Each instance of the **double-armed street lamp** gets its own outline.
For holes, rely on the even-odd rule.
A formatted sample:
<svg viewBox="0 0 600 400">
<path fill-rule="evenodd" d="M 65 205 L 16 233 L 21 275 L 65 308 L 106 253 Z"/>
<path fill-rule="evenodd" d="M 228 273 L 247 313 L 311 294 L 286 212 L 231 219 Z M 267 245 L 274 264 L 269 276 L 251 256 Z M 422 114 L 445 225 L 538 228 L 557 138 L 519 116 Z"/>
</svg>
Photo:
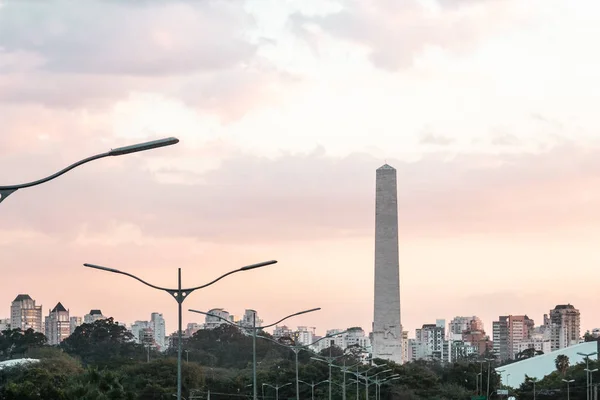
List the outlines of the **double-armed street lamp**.
<svg viewBox="0 0 600 400">
<path fill-rule="evenodd" d="M 533 400 L 536 400 L 536 388 L 537 378 L 533 378 L 529 377 L 528 376 L 527 381 L 532 383 L 533 385 Z"/>
<path fill-rule="evenodd" d="M 590 400 L 592 396 L 591 379 L 591 372 L 595 372 L 589 369 L 589 358 L 594 355 L 595 355 L 599 354 L 597 352 L 587 353 L 578 352 L 577 354 L 585 358 L 586 364 L 586 369 L 585 367 L 586 375 L 586 400 Z"/>
<path fill-rule="evenodd" d="M 391 381 L 400 379 L 400 375 L 399 374 L 395 374 L 390 376 L 386 377 L 381 380 L 380 381 L 377 377 L 376 379 L 374 383 L 375 383 L 376 387 L 376 400 L 380 400 L 381 398 L 381 386 L 386 383 L 391 382 Z"/>
<path fill-rule="evenodd" d="M 263 392 L 264 394 L 264 386 L 267 386 L 272 388 L 275 389 L 276 393 L 276 400 L 278 400 L 279 399 L 278 394 L 280 389 L 284 387 L 293 384 L 291 383 L 292 382 L 281 385 L 272 385 L 265 383 L 262 384 Z M 264 395 L 263 393 L 263 397 L 264 399 Z"/>
<path fill-rule="evenodd" d="M 331 352 L 332 346 L 330 345 L 329 349 L 330 355 L 328 356 L 315 357 L 311 357 L 311 359 L 321 362 L 327 363 L 329 371 L 328 370 L 329 376 L 329 397 L 328 395 L 329 400 L 332 400 L 332 367 L 335 366 L 334 361 L 340 358 L 347 356 L 346 352 L 348 349 L 344 350 L 344 354 L 337 356 L 331 356 Z M 345 333 L 345 331 L 337 333 Z M 345 385 L 344 390 L 345 392 Z"/>
<path fill-rule="evenodd" d="M 274 323 L 268 325 L 257 327 L 256 324 L 256 311 L 253 315 L 253 327 L 241 327 L 243 329 L 252 330 L 253 350 L 253 400 L 257 400 L 257 374 L 256 367 L 257 363 L 256 358 L 256 345 L 257 331 L 276 325 L 292 317 L 316 311 L 322 309 L 320 308 L 315 308 L 306 310 L 291 314 L 281 319 Z M 201 314 L 208 316 L 215 317 L 229 324 L 240 328 L 238 325 L 218 315 L 197 310 L 189 309 L 188 311 Z M 298 361 L 296 352 L 296 380 L 298 380 Z M 296 383 L 297 398 L 299 399 L 298 381 Z M 264 338 L 266 337 L 258 336 Z M 275 343 L 282 344 L 277 342 Z"/>
<path fill-rule="evenodd" d="M 293 351 L 295 355 L 295 362 L 296 384 L 296 399 L 300 400 L 299 391 L 299 364 L 298 355 L 301 350 L 305 350 L 310 349 L 310 347 L 323 340 L 337 336 L 345 333 L 348 331 L 343 331 L 328 335 L 327 335 L 307 345 L 287 345 L 279 342 L 270 338 L 263 336 L 256 336 L 263 339 L 268 340 Z"/>
<path fill-rule="evenodd" d="M 178 304 L 178 327 L 177 336 L 178 340 L 177 363 L 177 399 L 181 400 L 182 382 L 181 376 L 182 362 L 182 304 L 189 296 L 193 292 L 207 287 L 234 273 L 247 271 L 277 263 L 276 259 L 246 266 L 229 272 L 203 285 L 190 288 L 182 288 L 181 275 L 181 268 L 178 268 L 178 284 L 177 288 L 167 288 L 158 286 L 151 284 L 132 274 L 115 269 L 87 263 L 83 266 L 128 276 L 138 281 L 151 288 L 167 292 L 170 296 L 174 298 Z"/>
<path fill-rule="evenodd" d="M 576 380 L 572 379 L 568 380 L 564 379 L 561 380 L 567 384 L 567 400 L 570 400 L 570 383 L 574 382 Z"/>
<path fill-rule="evenodd" d="M 301 383 L 303 383 L 311 387 L 311 400 L 314 400 L 314 388 L 320 384 L 329 382 L 328 380 L 324 380 L 317 383 L 314 383 L 314 381 L 311 383 L 306 382 L 301 380 L 298 381 Z"/>
<path fill-rule="evenodd" d="M 83 159 L 47 177 L 27 183 L 3 186 L 0 186 L 0 203 L 17 190 L 35 186 L 48 182 L 58 177 L 79 166 L 95 160 L 111 156 L 118 156 L 173 145 L 179 142 L 178 138 L 171 137 L 163 139 L 117 148 L 104 153 L 99 154 Z"/>
</svg>

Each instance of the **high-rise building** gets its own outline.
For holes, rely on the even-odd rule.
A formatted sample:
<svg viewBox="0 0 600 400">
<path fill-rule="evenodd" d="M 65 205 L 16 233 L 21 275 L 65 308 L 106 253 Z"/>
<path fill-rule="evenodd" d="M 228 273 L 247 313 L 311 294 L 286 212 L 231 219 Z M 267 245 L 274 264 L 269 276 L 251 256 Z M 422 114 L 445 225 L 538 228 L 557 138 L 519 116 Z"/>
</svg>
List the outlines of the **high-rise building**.
<svg viewBox="0 0 600 400">
<path fill-rule="evenodd" d="M 208 313 L 213 315 L 205 315 L 205 329 L 213 329 L 227 323 L 222 319 L 231 320 L 229 312 L 221 308 L 211 309 Z"/>
<path fill-rule="evenodd" d="M 27 294 L 19 294 L 11 304 L 11 326 L 13 330 L 19 328 L 24 331 L 30 328 L 37 332 L 43 333 L 42 318 L 42 306 L 37 306 L 34 300 Z"/>
<path fill-rule="evenodd" d="M 107 319 L 103 315 L 100 309 L 92 309 L 89 314 L 84 315 L 83 321 L 87 324 L 91 324 L 98 320 Z"/>
<path fill-rule="evenodd" d="M 447 345 L 445 338 L 445 320 L 438 320 L 437 324 L 425 324 L 420 328 L 415 330 L 415 350 L 413 354 L 413 359 L 422 359 L 429 360 L 448 361 L 449 357 Z"/>
<path fill-rule="evenodd" d="M 58 345 L 71 334 L 71 327 L 69 315 L 69 311 L 59 302 L 49 313 L 49 314 L 45 319 L 45 335 L 49 345 Z"/>
<path fill-rule="evenodd" d="M 374 315 L 372 333 L 372 358 L 379 358 L 393 361 L 399 363 L 403 363 L 402 340 L 402 331 L 400 307 L 398 222 L 397 185 L 396 169 L 386 164 L 376 170 L 375 240 L 375 260 L 374 299 Z"/>
<path fill-rule="evenodd" d="M 166 344 L 166 340 L 165 321 L 161 313 L 153 312 L 151 316 L 150 326 L 152 329 L 154 341 L 159 351 L 163 351 L 167 348 Z"/>
<path fill-rule="evenodd" d="M 143 339 L 143 333 L 146 329 L 150 328 L 150 322 L 146 321 L 135 321 L 131 326 L 130 330 L 133 336 L 135 341 L 139 344 L 141 344 Z"/>
<path fill-rule="evenodd" d="M 82 317 L 76 316 L 71 316 L 70 319 L 70 332 L 71 334 L 75 331 L 78 326 L 82 325 Z"/>
<path fill-rule="evenodd" d="M 561 349 L 578 343 L 580 338 L 580 311 L 570 304 L 565 305 L 557 305 L 549 314 L 551 350 L 553 351 Z"/>
<path fill-rule="evenodd" d="M 507 360 L 514 359 L 519 352 L 521 342 L 529 340 L 534 328 L 534 321 L 526 315 L 508 316 L 500 316 L 498 321 L 493 321 L 493 351 L 500 360 Z"/>
<path fill-rule="evenodd" d="M 255 326 L 260 328 L 263 321 L 259 318 L 257 313 L 256 310 L 248 309 L 246 309 L 241 321 L 240 322 L 241 327 L 245 327 L 249 328 Z"/>
<path fill-rule="evenodd" d="M 293 335 L 296 343 L 302 345 L 311 345 L 315 341 L 314 336 L 315 338 L 315 332 L 316 328 L 314 327 L 299 326 L 297 330 Z"/>
<path fill-rule="evenodd" d="M 472 330 L 484 331 L 483 323 L 479 317 L 475 316 L 457 316 L 451 320 L 448 327 L 448 331 L 449 339 L 459 340 L 462 336 L 464 332 Z"/>
</svg>

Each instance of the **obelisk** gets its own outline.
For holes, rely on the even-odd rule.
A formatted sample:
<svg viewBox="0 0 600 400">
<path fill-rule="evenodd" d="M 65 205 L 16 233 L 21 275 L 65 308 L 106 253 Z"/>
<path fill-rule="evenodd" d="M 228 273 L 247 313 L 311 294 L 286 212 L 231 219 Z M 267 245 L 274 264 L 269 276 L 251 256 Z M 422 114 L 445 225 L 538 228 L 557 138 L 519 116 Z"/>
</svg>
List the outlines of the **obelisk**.
<svg viewBox="0 0 600 400">
<path fill-rule="evenodd" d="M 399 267 L 398 214 L 397 193 L 397 182 L 396 169 L 386 164 L 376 170 L 375 242 L 374 315 L 372 335 L 372 357 L 402 363 L 402 332 L 400 306 Z"/>
</svg>

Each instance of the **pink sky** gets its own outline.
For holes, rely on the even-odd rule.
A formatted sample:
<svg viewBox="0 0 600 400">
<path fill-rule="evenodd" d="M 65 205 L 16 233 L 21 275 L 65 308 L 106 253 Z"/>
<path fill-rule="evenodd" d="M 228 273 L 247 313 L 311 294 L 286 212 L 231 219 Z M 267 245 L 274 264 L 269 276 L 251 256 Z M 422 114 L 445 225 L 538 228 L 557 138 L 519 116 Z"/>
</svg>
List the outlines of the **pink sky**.
<svg viewBox="0 0 600 400">
<path fill-rule="evenodd" d="M 94 162 L 43 186 L 17 192 L 0 205 L 0 318 L 9 316 L 10 303 L 18 293 L 28 293 L 48 310 L 60 301 L 76 316 L 97 308 L 125 323 L 148 318 L 152 311 L 165 313 L 169 332 L 176 328 L 176 302 L 128 278 L 81 267 L 85 261 L 128 271 L 161 286 L 176 285 L 176 267 L 182 267 L 185 286 L 200 285 L 233 268 L 275 258 L 280 264 L 233 276 L 190 297 L 183 309 L 225 308 L 235 315 L 253 307 L 267 323 L 302 309 L 322 307 L 322 311 L 290 321 L 290 325 L 316 326 L 318 331 L 359 325 L 368 331 L 372 320 L 374 203 L 375 169 L 386 161 L 398 169 L 402 320 L 411 337 L 418 326 L 459 315 L 479 315 L 491 334 L 491 321 L 499 315 L 526 313 L 537 322 L 555 305 L 570 302 L 581 310 L 583 330 L 600 326 L 600 313 L 595 305 L 600 257 L 596 249 L 600 227 L 600 135 L 596 132 L 600 57 L 593 49 L 600 35 L 600 3 L 581 0 L 576 8 L 567 0 L 445 0 L 377 1 L 269 0 L 217 2 L 0 2 L 0 186 L 43 177 L 81 158 L 116 147 L 173 135 L 182 141 L 175 147 Z M 185 311 L 184 323 L 203 320 Z"/>
</svg>

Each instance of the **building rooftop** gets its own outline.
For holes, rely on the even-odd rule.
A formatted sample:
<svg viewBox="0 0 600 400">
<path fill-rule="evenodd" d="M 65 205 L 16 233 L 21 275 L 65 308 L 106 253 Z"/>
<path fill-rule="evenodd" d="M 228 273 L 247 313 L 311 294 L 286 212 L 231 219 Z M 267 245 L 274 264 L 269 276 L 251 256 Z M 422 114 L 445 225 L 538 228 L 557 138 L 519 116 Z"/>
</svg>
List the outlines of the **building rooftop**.
<svg viewBox="0 0 600 400">
<path fill-rule="evenodd" d="M 27 294 L 20 294 L 15 298 L 14 302 L 16 302 L 28 300 L 32 300 L 32 298 Z"/>
<path fill-rule="evenodd" d="M 388 164 L 387 163 L 377 169 L 378 170 L 395 170 L 395 168 L 394 168 Z"/>
<path fill-rule="evenodd" d="M 63 305 L 62 305 L 60 301 L 54 308 L 51 312 L 53 313 L 60 312 L 65 312 L 67 311 Z"/>
<path fill-rule="evenodd" d="M 89 314 L 92 315 L 103 315 L 101 311 L 102 310 L 96 309 L 92 309 Z"/>
</svg>

